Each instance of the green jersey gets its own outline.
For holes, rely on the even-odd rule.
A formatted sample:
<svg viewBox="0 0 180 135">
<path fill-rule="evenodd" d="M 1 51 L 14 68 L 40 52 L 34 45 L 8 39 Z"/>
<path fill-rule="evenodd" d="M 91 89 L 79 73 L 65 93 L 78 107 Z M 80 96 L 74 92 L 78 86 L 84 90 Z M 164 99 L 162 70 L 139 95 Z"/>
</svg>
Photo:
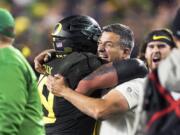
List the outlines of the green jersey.
<svg viewBox="0 0 180 135">
<path fill-rule="evenodd" d="M 42 110 L 39 97 L 38 94 L 36 81 L 36 77 L 32 69 L 26 60 L 19 51 L 12 46 L 5 48 L 0 48 L 0 135 L 44 135 L 44 126 L 42 120 Z"/>
</svg>

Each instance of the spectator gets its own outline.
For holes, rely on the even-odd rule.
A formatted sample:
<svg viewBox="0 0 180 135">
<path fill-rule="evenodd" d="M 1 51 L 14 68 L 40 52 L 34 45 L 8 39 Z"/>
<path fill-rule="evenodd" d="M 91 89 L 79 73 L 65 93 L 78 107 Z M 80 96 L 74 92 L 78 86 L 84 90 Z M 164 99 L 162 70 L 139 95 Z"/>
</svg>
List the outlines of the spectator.
<svg viewBox="0 0 180 135">
<path fill-rule="evenodd" d="M 158 29 L 160 30 L 155 30 L 149 33 L 146 38 L 144 43 L 141 49 L 141 58 L 145 59 L 145 60 L 147 63 L 148 67 L 150 71 L 156 68 L 158 68 L 157 67 L 162 59 L 165 59 L 171 51 L 175 46 L 175 44 L 172 35 L 170 31 L 166 29 Z"/>
<path fill-rule="evenodd" d="M 179 120 L 174 117 L 175 115 L 173 111 L 176 106 L 172 107 L 176 102 L 176 98 L 180 97 L 180 95 L 176 93 L 172 92 L 171 93 L 167 92 L 167 86 L 166 88 L 162 86 L 158 77 L 159 73 L 163 72 L 164 69 L 171 67 L 173 64 L 168 65 L 170 64 L 164 65 L 162 62 L 163 66 L 163 70 L 159 72 L 158 74 L 157 69 L 159 65 L 160 64 L 161 69 L 161 62 L 169 56 L 169 55 L 176 46 L 172 36 L 172 34 L 169 30 L 161 29 L 162 30 L 157 30 L 153 31 L 147 36 L 146 41 L 144 48 L 145 52 L 145 57 L 148 62 L 149 67 L 151 72 L 148 76 L 147 83 L 145 87 L 145 92 L 143 108 L 144 111 L 146 116 L 146 120 L 142 120 L 142 116 L 140 122 L 145 121 L 146 128 L 144 128 L 145 130 L 145 134 L 148 135 L 160 134 L 167 135 L 171 134 L 172 135 L 176 135 L 176 134 L 178 130 L 178 126 L 175 125 L 179 123 Z M 171 75 L 167 72 L 162 75 L 165 76 L 167 74 Z M 166 79 L 163 77 L 161 81 Z M 167 79 L 169 80 L 170 75 Z"/>
<path fill-rule="evenodd" d="M 12 46 L 15 37 L 14 30 L 14 20 L 11 14 L 7 10 L 0 8 L 0 64 L 1 62 L 0 71 L 0 124 L 0 134 L 3 135 L 44 135 L 44 129 L 42 119 L 42 110 L 39 97 L 38 96 L 36 77 L 32 69 L 26 60 L 19 51 Z"/>
</svg>

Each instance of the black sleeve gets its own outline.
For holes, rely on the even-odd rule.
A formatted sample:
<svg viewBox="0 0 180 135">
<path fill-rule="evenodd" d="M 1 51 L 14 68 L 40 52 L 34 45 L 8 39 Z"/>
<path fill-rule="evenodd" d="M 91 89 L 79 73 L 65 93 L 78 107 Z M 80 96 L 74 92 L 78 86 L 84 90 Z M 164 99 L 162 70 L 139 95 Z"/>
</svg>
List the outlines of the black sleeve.
<svg viewBox="0 0 180 135">
<path fill-rule="evenodd" d="M 143 78 L 147 75 L 148 71 L 147 67 L 146 66 L 143 61 L 139 60 L 141 59 L 137 59 L 133 58 L 135 59 L 119 60 L 117 60 L 113 62 L 113 65 L 117 72 L 118 76 L 118 84 L 131 80 L 137 78 Z"/>
<path fill-rule="evenodd" d="M 68 55 L 63 58 L 56 58 L 50 61 L 50 62 L 46 64 L 51 67 L 48 68 L 52 70 L 51 71 L 49 74 L 54 75 L 56 74 L 60 74 L 64 76 L 70 88 L 75 89 L 77 86 L 80 80 L 82 79 L 100 66 L 102 65 L 102 63 L 100 59 L 95 55 L 90 53 L 81 53 L 75 52 Z"/>
</svg>

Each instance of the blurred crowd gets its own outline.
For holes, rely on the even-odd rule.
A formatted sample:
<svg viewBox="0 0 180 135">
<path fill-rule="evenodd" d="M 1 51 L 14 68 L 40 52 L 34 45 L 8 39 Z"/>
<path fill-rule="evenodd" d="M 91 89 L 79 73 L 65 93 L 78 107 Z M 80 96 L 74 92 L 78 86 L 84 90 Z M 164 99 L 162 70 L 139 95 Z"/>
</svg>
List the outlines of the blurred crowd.
<svg viewBox="0 0 180 135">
<path fill-rule="evenodd" d="M 52 45 L 50 36 L 52 29 L 59 20 L 65 17 L 73 14 L 77 14 L 88 15 L 96 19 L 100 24 L 102 26 L 112 23 L 120 23 L 125 24 L 131 27 L 135 34 L 136 43 L 135 48 L 132 54 L 132 57 L 136 57 L 142 41 L 145 35 L 151 30 L 157 28 L 170 27 L 169 25 L 175 14 L 177 10 L 180 5 L 180 0 L 0 0 L 0 6 L 7 9 L 12 12 L 16 20 L 16 28 L 15 26 L 16 34 L 16 38 L 14 46 L 21 50 L 24 55 L 33 66 L 34 57 L 44 49 L 52 48 Z"/>
</svg>

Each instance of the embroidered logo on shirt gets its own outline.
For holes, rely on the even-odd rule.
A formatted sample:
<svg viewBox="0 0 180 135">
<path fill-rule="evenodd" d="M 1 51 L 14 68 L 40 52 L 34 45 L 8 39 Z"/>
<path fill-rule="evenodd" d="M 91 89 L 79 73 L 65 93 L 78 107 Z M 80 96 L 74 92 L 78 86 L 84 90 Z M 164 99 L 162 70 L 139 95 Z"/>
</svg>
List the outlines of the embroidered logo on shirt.
<svg viewBox="0 0 180 135">
<path fill-rule="evenodd" d="M 127 87 L 126 91 L 127 89 L 127 92 L 131 93 L 132 91 L 133 90 L 129 87 Z"/>
</svg>

